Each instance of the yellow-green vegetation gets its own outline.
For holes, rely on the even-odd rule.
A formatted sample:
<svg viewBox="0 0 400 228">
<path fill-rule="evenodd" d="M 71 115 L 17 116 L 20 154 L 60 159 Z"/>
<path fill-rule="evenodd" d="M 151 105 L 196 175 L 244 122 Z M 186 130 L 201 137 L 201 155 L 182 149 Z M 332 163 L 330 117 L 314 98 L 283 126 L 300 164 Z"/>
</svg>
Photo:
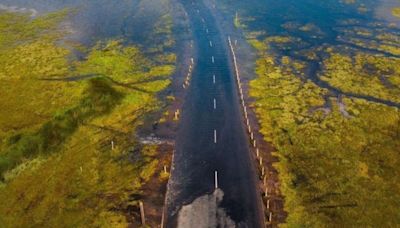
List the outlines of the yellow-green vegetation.
<svg viewBox="0 0 400 228">
<path fill-rule="evenodd" d="M 340 29 L 340 31 L 344 33 L 346 37 L 343 41 L 347 44 L 351 44 L 356 47 L 362 49 L 369 49 L 376 52 L 379 52 L 385 55 L 390 55 L 396 57 L 400 57 L 400 49 L 398 45 L 400 38 L 396 33 L 380 28 L 380 23 L 373 23 L 368 27 L 359 27 L 355 26 L 351 29 Z M 344 21 L 343 24 L 347 24 Z"/>
<path fill-rule="evenodd" d="M 143 123 L 143 116 L 151 112 L 158 111 L 164 104 L 156 95 L 170 84 L 170 76 L 174 70 L 175 58 L 173 53 L 165 53 L 153 52 L 155 61 L 148 58 L 135 45 L 124 45 L 118 40 L 101 41 L 85 51 L 86 59 L 79 61 L 73 59 L 70 47 L 58 45 L 66 33 L 59 28 L 59 23 L 70 14 L 66 11 L 61 11 L 32 19 L 25 15 L 0 12 L 0 173 L 1 177 L 0 194 L 0 227 L 126 227 L 128 223 L 125 216 L 129 208 L 137 207 L 137 198 L 141 193 L 141 186 L 147 182 L 159 164 L 156 155 L 157 146 L 141 145 L 132 134 L 135 128 Z M 171 34 L 171 27 L 162 27 L 165 33 Z M 111 140 L 115 143 L 114 150 L 111 149 Z M 174 44 L 170 41 L 165 45 L 169 47 Z"/>
<path fill-rule="evenodd" d="M 400 146 L 400 113 L 398 109 L 360 99 L 344 97 L 341 101 L 335 98 L 329 98 L 331 105 L 325 106 L 325 98 L 328 92 L 295 72 L 302 69 L 305 64 L 285 56 L 285 63 L 280 65 L 274 52 L 270 48 L 270 39 L 254 42 L 260 49 L 256 72 L 258 77 L 250 82 L 250 95 L 255 98 L 254 106 L 261 125 L 261 131 L 267 141 L 272 143 L 276 149 L 275 153 L 280 159 L 275 165 L 279 172 L 281 187 L 285 200 L 285 210 L 289 213 L 284 227 L 394 227 L 400 223 L 400 216 L 398 212 L 400 197 L 400 158 L 397 153 Z M 398 91 L 385 88 L 379 85 L 378 77 L 383 74 L 397 86 L 399 76 L 396 67 L 397 59 L 382 57 L 370 57 L 364 54 L 359 54 L 353 59 L 333 52 L 324 63 L 327 69 L 326 80 L 338 87 L 357 93 L 366 94 L 396 101 L 399 96 Z M 349 115 L 342 114 L 344 107 Z"/>
<path fill-rule="evenodd" d="M 400 103 L 400 59 L 396 58 L 390 58 L 362 53 L 357 54 L 352 57 L 343 54 L 331 53 L 330 57 L 325 60 L 324 65 L 326 71 L 322 79 L 325 80 L 335 87 L 341 89 L 342 91 L 371 96 L 385 100 L 395 101 Z"/>
<path fill-rule="evenodd" d="M 400 18 L 400 7 L 396 7 L 392 9 L 392 12 L 393 16 Z"/>
<path fill-rule="evenodd" d="M 399 208 L 400 204 L 400 187 L 399 183 L 400 163 L 399 151 L 400 145 L 400 87 L 399 83 L 400 37 L 396 23 L 390 23 L 384 15 L 380 15 L 377 9 L 386 8 L 393 3 L 386 2 L 347 0 L 307 1 L 296 0 L 277 1 L 251 1 L 244 4 L 240 1 L 221 1 L 223 5 L 231 7 L 230 15 L 234 16 L 234 10 L 240 7 L 243 19 L 250 16 L 256 19 L 246 24 L 245 34 L 248 41 L 258 51 L 259 57 L 256 63 L 256 78 L 250 82 L 249 93 L 254 99 L 252 105 L 256 112 L 263 136 L 274 148 L 278 160 L 274 165 L 279 171 L 279 182 L 285 204 L 284 209 L 287 213 L 286 223 L 278 225 L 285 227 L 397 227 L 400 222 Z M 272 213 L 282 215 L 277 207 L 272 207 Z M 274 222 L 284 222 L 276 216 Z"/>
</svg>

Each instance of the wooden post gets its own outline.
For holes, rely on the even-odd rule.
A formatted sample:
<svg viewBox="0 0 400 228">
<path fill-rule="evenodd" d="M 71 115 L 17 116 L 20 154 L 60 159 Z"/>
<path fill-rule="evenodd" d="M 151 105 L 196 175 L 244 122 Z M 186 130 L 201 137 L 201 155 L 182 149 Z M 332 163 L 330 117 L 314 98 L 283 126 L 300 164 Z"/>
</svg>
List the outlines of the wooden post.
<svg viewBox="0 0 400 228">
<path fill-rule="evenodd" d="M 267 209 L 271 208 L 270 207 L 270 200 L 268 198 L 267 203 Z"/>
<path fill-rule="evenodd" d="M 145 217 L 144 206 L 142 201 L 139 201 L 140 211 L 141 215 L 141 219 L 142 225 L 145 225 L 146 224 Z"/>
<path fill-rule="evenodd" d="M 167 168 L 165 164 L 164 167 L 164 173 L 167 174 Z"/>
<path fill-rule="evenodd" d="M 163 208 L 163 210 L 162 215 L 160 228 L 164 228 L 164 223 L 165 217 L 164 219 L 165 215 L 165 211 L 164 213 L 165 208 Z"/>
<path fill-rule="evenodd" d="M 114 141 L 111 141 L 111 149 L 114 150 Z"/>
</svg>

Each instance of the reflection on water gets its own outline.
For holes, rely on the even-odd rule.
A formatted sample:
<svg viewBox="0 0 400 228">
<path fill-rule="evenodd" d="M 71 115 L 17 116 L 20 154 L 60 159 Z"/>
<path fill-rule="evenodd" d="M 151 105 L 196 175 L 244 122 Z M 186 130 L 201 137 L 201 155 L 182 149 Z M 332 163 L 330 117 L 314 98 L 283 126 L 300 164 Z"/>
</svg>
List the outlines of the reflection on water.
<svg viewBox="0 0 400 228">
<path fill-rule="evenodd" d="M 15 6 L 11 6 L 0 4 L 0 10 L 3 10 L 9 12 L 21 13 L 26 14 L 30 14 L 31 17 L 34 17 L 38 15 L 38 13 L 35 9 L 29 8 L 22 8 Z"/>
<path fill-rule="evenodd" d="M 394 48 L 399 46 L 398 38 L 400 34 L 399 28 L 393 23 L 395 19 L 391 15 L 391 8 L 400 4 L 397 0 L 381 0 L 377 1 L 367 0 L 360 1 L 340 0 L 328 0 L 324 1 L 310 0 L 270 0 L 262 1 L 258 0 L 242 1 L 235 0 L 229 2 L 232 15 L 237 12 L 239 17 L 240 24 L 244 25 L 249 36 L 261 40 L 268 38 L 269 52 L 274 54 L 276 63 L 281 63 L 282 57 L 287 56 L 306 65 L 304 74 L 298 75 L 304 79 L 309 79 L 319 86 L 328 90 L 331 96 L 346 95 L 384 104 L 399 107 L 399 104 L 382 100 L 369 96 L 361 96 L 345 92 L 338 88 L 333 87 L 319 78 L 323 73 L 323 62 L 332 50 L 354 56 L 360 52 L 372 54 L 378 54 L 388 57 L 400 57 Z M 393 49 L 381 48 L 381 44 L 392 45 Z M 228 0 L 223 0 L 224 4 L 228 4 Z M 400 20 L 396 19 L 399 25 Z"/>
<path fill-rule="evenodd" d="M 265 31 L 269 36 L 280 35 L 295 36 L 300 38 L 305 42 L 312 45 L 321 45 L 328 42 L 334 42 L 338 34 L 337 27 L 342 25 L 343 21 L 352 19 L 364 24 L 368 23 L 371 17 L 371 12 L 367 9 L 374 9 L 378 3 L 374 1 L 363 1 L 363 5 L 368 11 L 364 11 L 360 4 L 350 4 L 342 3 L 338 0 L 317 1 L 315 0 L 281 0 L 277 1 L 269 0 L 265 1 L 253 0 L 249 2 L 235 1 L 237 5 L 234 7 L 238 10 L 239 16 L 244 14 L 245 23 L 249 31 Z M 305 48 L 300 46 L 300 49 Z"/>
<path fill-rule="evenodd" d="M 6 9 L 10 11 L 29 12 L 34 16 L 49 12 L 66 8 L 77 9 L 77 13 L 66 24 L 71 32 L 73 30 L 72 39 L 87 43 L 95 41 L 102 38 L 119 37 L 127 38 L 130 40 L 142 42 L 146 36 L 150 33 L 154 25 L 168 10 L 168 5 L 164 1 L 156 0 L 128 0 L 120 1 L 98 0 L 83 1 L 79 0 L 66 0 L 62 1 L 56 0 L 0 0 L 0 9 Z"/>
<path fill-rule="evenodd" d="M 381 18 L 390 22 L 396 24 L 397 27 L 400 28 L 400 22 L 399 18 L 396 18 L 392 13 L 392 9 L 395 7 L 400 7 L 400 1 L 392 0 L 380 0 L 381 4 L 376 8 L 375 13 L 374 11 L 376 17 Z"/>
</svg>

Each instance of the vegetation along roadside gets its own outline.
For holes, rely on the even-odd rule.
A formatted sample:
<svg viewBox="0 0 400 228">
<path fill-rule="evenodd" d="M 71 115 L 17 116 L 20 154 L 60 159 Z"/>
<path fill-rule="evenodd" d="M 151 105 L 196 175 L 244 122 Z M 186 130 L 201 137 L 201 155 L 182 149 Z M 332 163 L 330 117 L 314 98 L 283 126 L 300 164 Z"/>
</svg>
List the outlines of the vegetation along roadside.
<svg viewBox="0 0 400 228">
<path fill-rule="evenodd" d="M 0 173 L 1 177 L 0 194 L 0 227 L 25 227 L 29 226 L 52 227 L 80 227 L 84 226 L 107 227 L 123 227 L 140 224 L 139 202 L 143 193 L 143 186 L 155 177 L 165 182 L 165 174 L 156 172 L 162 167 L 164 158 L 158 154 L 158 145 L 142 144 L 134 133 L 136 128 L 145 124 L 145 115 L 162 111 L 169 99 L 158 95 L 171 84 L 171 76 L 175 69 L 175 54 L 171 51 L 174 44 L 172 33 L 172 18 L 168 13 L 159 18 L 150 32 L 163 41 L 151 47 L 141 47 L 122 38 L 118 37 L 100 40 L 89 46 L 67 42 L 68 32 L 62 25 L 75 11 L 67 9 L 39 15 L 33 18 L 26 14 L 0 11 Z M 75 57 L 78 51 L 84 58 Z"/>
</svg>

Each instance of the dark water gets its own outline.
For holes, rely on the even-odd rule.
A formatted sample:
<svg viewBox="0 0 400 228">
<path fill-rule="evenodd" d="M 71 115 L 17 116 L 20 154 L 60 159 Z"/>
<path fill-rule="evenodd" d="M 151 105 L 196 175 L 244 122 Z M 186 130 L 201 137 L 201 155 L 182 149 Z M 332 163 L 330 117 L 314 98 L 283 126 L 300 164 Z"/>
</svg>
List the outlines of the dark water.
<svg viewBox="0 0 400 228">
<path fill-rule="evenodd" d="M 179 207 L 192 202 L 195 198 L 214 191 L 214 171 L 218 171 L 219 187 L 224 193 L 224 198 L 222 202 L 222 206 L 233 220 L 242 227 L 261 227 L 262 217 L 260 207 L 260 199 L 258 195 L 255 179 L 256 175 L 249 157 L 249 146 L 239 106 L 239 101 L 227 49 L 227 37 L 223 37 L 217 29 L 216 21 L 201 1 L 194 1 L 193 6 L 191 0 L 181 0 L 189 15 L 192 25 L 195 40 L 195 47 L 198 53 L 195 62 L 192 82 L 185 101 L 180 126 L 177 137 L 175 157 L 175 169 L 173 170 L 170 188 L 171 193 L 168 207 L 169 227 L 173 227 Z M 214 143 L 214 129 L 217 130 L 217 143 Z M 214 97 L 217 102 L 217 107 L 214 111 L 213 104 Z M 216 77 L 216 83 L 213 85 L 213 73 Z M 213 47 L 209 46 L 209 41 L 213 42 Z M 212 63 L 212 55 L 215 59 L 215 63 Z M 209 34 L 205 33 L 208 28 Z"/>
<path fill-rule="evenodd" d="M 400 20 L 391 17 L 391 6 L 400 6 L 400 2 L 393 0 L 380 0 L 374 1 L 370 0 L 356 1 L 356 4 L 345 4 L 344 1 L 334 0 L 319 1 L 313 0 L 281 0 L 275 1 L 271 0 L 229 1 L 224 0 L 219 4 L 225 7 L 228 14 L 233 15 L 237 12 L 240 18 L 247 25 L 246 31 L 262 31 L 256 38 L 263 39 L 270 36 L 283 36 L 292 38 L 296 41 L 287 43 L 271 45 L 274 53 L 279 61 L 280 57 L 285 56 L 304 62 L 307 66 L 305 79 L 309 79 L 319 86 L 328 90 L 332 96 L 344 95 L 396 107 L 400 107 L 399 103 L 394 102 L 370 96 L 344 92 L 319 79 L 323 71 L 321 63 L 326 56 L 325 48 L 333 47 L 335 51 L 344 52 L 351 55 L 360 52 L 399 58 L 400 56 L 366 46 L 357 46 L 350 42 L 350 38 L 366 38 L 356 34 L 357 31 L 364 30 L 371 32 L 371 36 L 365 41 L 382 42 L 374 39 L 378 34 L 387 33 L 400 37 Z M 317 54 L 316 60 L 310 60 L 305 55 L 305 50 Z M 305 25 L 311 25 L 310 31 L 303 31 L 299 28 Z M 359 7 L 364 7 L 367 11 L 360 11 Z M 350 36 L 347 32 L 349 31 L 353 32 Z M 397 39 L 397 46 L 400 45 Z"/>
</svg>

